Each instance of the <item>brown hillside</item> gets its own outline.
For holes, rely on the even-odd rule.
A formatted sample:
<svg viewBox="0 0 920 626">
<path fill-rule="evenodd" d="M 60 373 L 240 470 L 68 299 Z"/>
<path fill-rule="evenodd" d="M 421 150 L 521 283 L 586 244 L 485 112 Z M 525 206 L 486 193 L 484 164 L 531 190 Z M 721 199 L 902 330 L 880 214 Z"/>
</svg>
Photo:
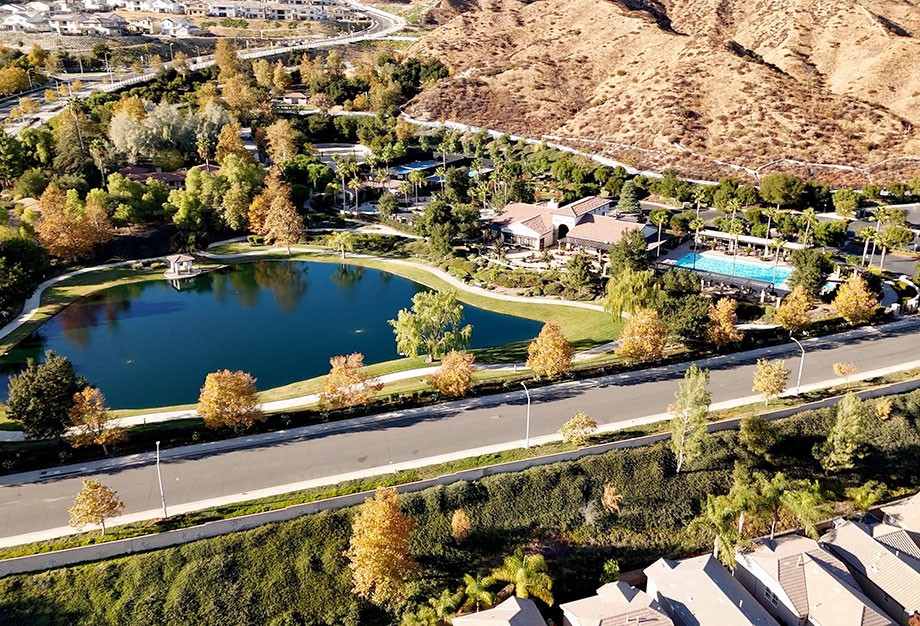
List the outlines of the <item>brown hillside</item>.
<svg viewBox="0 0 920 626">
<path fill-rule="evenodd" d="M 779 159 L 850 165 L 867 170 L 862 172 L 779 163 L 760 170 L 792 169 L 838 182 L 865 183 L 868 174 L 878 182 L 920 174 L 920 159 L 900 158 L 878 165 L 882 160 L 920 153 L 920 72 L 912 71 L 920 62 L 920 0 L 481 0 L 414 46 L 415 54 L 434 54 L 453 66 L 455 76 L 423 92 L 407 109 L 410 114 L 430 119 L 449 119 L 515 133 L 562 136 L 569 145 L 604 153 L 632 165 L 656 169 L 672 164 L 688 175 L 710 178 L 741 171 L 715 163 L 720 160 L 754 170 Z"/>
</svg>

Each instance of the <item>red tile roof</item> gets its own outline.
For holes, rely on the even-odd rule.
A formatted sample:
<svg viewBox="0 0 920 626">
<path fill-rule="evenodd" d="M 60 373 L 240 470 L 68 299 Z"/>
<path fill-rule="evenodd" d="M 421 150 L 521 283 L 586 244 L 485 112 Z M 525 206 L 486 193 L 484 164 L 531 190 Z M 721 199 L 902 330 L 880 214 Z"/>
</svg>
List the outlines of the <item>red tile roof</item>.
<svg viewBox="0 0 920 626">
<path fill-rule="evenodd" d="M 641 229 L 642 225 L 636 223 L 605 216 L 595 215 L 585 215 L 579 222 L 568 231 L 567 237 L 609 244 L 617 243 L 627 231 Z"/>
<path fill-rule="evenodd" d="M 559 208 L 553 211 L 554 214 L 570 216 L 571 217 L 578 217 L 611 203 L 611 199 L 594 196 L 590 196 L 573 202 Z"/>
<path fill-rule="evenodd" d="M 502 211 L 491 220 L 492 225 L 499 228 L 506 227 L 519 223 L 533 230 L 541 235 L 548 233 L 552 230 L 552 221 L 549 210 L 545 204 L 509 203 Z"/>
</svg>

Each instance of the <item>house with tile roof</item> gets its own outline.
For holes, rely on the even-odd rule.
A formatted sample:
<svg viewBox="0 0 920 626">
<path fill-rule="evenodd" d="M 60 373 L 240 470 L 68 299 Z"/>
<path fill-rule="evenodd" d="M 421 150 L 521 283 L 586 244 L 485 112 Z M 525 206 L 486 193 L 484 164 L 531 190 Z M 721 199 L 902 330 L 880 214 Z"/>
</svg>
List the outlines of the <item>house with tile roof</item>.
<svg viewBox="0 0 920 626">
<path fill-rule="evenodd" d="M 920 559 L 897 547 L 893 540 L 881 541 L 869 524 L 840 519 L 835 521 L 834 527 L 821 537 L 821 544 L 843 561 L 865 594 L 897 623 L 906 626 L 913 615 L 920 614 Z M 881 537 L 886 534 L 882 528 Z"/>
<path fill-rule="evenodd" d="M 785 535 L 772 540 L 757 540 L 752 548 L 742 549 L 737 552 L 734 575 L 759 603 L 780 623 L 813 626 L 895 626 L 894 622 L 863 592 L 843 562 L 810 538 L 796 535 Z"/>
<path fill-rule="evenodd" d="M 558 243 L 592 253 L 606 252 L 630 230 L 643 230 L 644 236 L 649 236 L 654 228 L 632 221 L 607 216 L 613 199 L 590 196 L 562 206 L 554 201 L 533 204 L 527 203 L 510 203 L 490 221 L 488 228 L 503 242 L 533 250 L 542 250 Z"/>
<path fill-rule="evenodd" d="M 560 605 L 563 613 L 563 626 L 611 626 L 623 624 L 640 624 L 644 626 L 673 626 L 672 620 L 668 617 L 654 598 L 622 581 L 608 583 L 597 589 L 597 595 Z"/>
<path fill-rule="evenodd" d="M 880 507 L 879 509 L 882 514 L 882 520 L 887 524 L 901 528 L 916 536 L 920 536 L 920 493 L 919 493 L 901 501 Z"/>
<path fill-rule="evenodd" d="M 451 623 L 455 626 L 546 626 L 546 623 L 533 601 L 513 596 L 491 609 L 452 618 Z"/>
<path fill-rule="evenodd" d="M 644 570 L 647 580 L 647 593 L 659 603 L 677 626 L 779 626 L 778 622 L 764 609 L 725 567 L 710 555 L 705 555 L 680 561 L 660 559 Z"/>
</svg>

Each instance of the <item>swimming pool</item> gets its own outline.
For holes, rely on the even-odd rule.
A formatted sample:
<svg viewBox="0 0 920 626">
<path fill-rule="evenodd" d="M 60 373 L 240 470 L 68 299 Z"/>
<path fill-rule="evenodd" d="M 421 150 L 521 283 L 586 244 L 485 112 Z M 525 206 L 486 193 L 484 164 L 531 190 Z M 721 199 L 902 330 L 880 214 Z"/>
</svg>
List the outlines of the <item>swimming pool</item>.
<svg viewBox="0 0 920 626">
<path fill-rule="evenodd" d="M 693 269 L 728 275 L 738 276 L 773 283 L 780 285 L 786 281 L 792 273 L 792 269 L 785 267 L 775 267 L 775 280 L 773 264 L 758 262 L 753 262 L 737 258 L 734 262 L 734 269 L 732 258 L 691 253 L 679 259 L 675 264 L 679 267 Z"/>
</svg>

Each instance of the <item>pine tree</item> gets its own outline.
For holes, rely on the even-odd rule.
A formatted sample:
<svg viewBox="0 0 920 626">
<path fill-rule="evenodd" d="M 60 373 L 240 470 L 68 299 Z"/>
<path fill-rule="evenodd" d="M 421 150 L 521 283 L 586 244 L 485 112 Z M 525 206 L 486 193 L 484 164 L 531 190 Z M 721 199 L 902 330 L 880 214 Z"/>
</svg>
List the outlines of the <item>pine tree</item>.
<svg viewBox="0 0 920 626">
<path fill-rule="evenodd" d="M 822 466 L 829 471 L 836 471 L 854 468 L 857 460 L 865 456 L 866 433 L 869 411 L 865 403 L 854 393 L 850 392 L 841 399 L 837 407 L 836 417 L 825 442 L 816 448 L 816 454 L 820 459 Z"/>
<path fill-rule="evenodd" d="M 685 462 L 692 461 L 702 453 L 703 442 L 708 434 L 706 423 L 711 402 L 711 393 L 707 389 L 709 381 L 709 371 L 700 369 L 694 364 L 686 370 L 684 378 L 679 384 L 679 388 L 675 395 L 676 401 L 669 409 L 674 415 L 671 421 L 671 447 L 677 458 L 677 472 L 680 472 Z"/>
</svg>

